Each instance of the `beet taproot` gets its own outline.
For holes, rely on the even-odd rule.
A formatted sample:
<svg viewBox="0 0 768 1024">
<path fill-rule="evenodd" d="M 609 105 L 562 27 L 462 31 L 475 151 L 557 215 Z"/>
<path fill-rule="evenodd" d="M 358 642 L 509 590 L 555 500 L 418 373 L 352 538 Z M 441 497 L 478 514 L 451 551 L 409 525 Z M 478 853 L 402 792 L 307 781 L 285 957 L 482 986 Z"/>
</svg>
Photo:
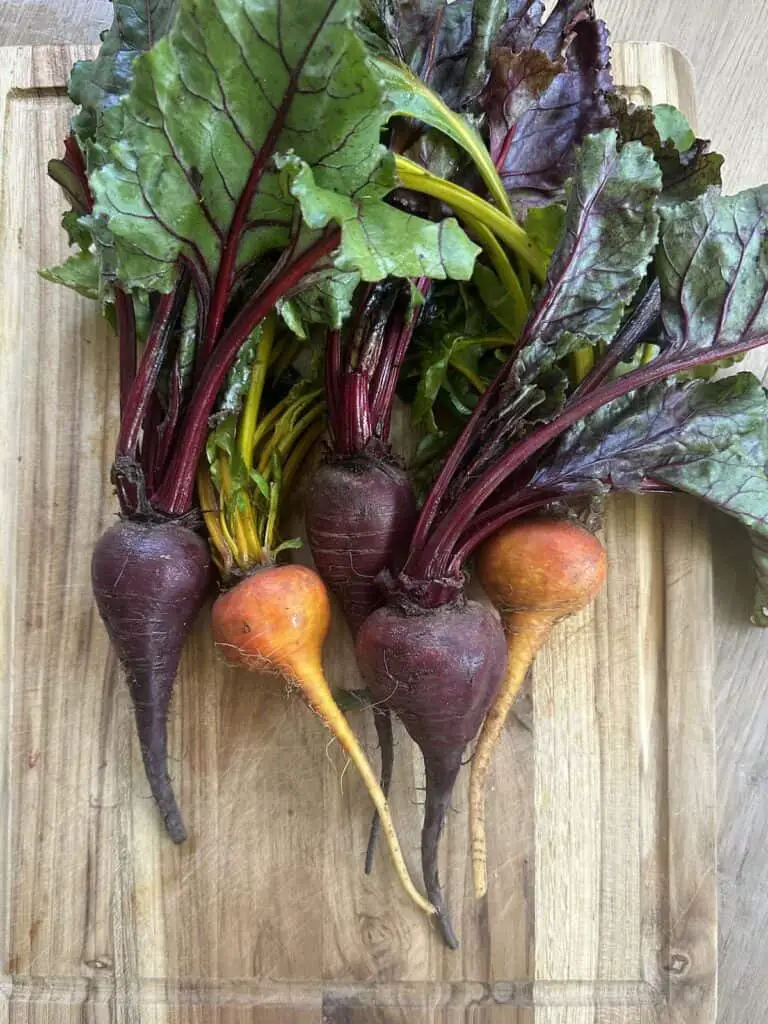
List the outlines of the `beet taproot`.
<svg viewBox="0 0 768 1024">
<path fill-rule="evenodd" d="M 496 700 L 487 716 L 475 749 L 470 777 L 470 819 L 474 892 L 479 899 L 487 892 L 487 849 L 485 829 L 485 793 L 492 752 L 499 739 L 512 704 L 538 651 L 556 622 L 582 609 L 596 597 L 605 582 L 607 570 L 606 552 L 599 540 L 578 523 L 565 519 L 540 518 L 512 522 L 490 537 L 478 550 L 476 556 L 477 575 L 490 599 L 501 615 L 508 644 L 507 672 Z"/>
<path fill-rule="evenodd" d="M 166 828 L 174 843 L 183 843 L 187 835 L 167 770 L 167 716 L 183 644 L 208 595 L 212 580 L 212 563 L 207 543 L 191 529 L 174 522 L 156 523 L 124 519 L 109 528 L 96 543 L 92 559 L 92 587 L 97 606 L 127 676 L 146 775 Z"/>
<path fill-rule="evenodd" d="M 348 723 L 335 701 L 323 671 L 322 650 L 330 625 L 330 603 L 323 582 L 317 574 L 305 566 L 282 564 L 256 570 L 217 599 L 212 610 L 212 628 L 216 645 L 226 662 L 252 671 L 277 673 L 298 686 L 305 701 L 336 738 L 359 772 L 379 815 L 398 877 L 413 902 L 426 913 L 433 914 L 435 909 L 413 885 L 404 860 L 386 799 L 367 759 Z"/>
<path fill-rule="evenodd" d="M 506 648 L 503 630 L 497 617 L 489 607 L 460 596 L 433 609 L 398 596 L 371 614 L 359 631 L 356 649 L 359 664 L 374 701 L 393 711 L 422 751 L 426 774 L 426 796 L 421 848 L 423 875 L 427 894 L 435 908 L 445 942 L 454 949 L 458 943 L 442 893 L 438 870 L 438 848 L 446 813 L 467 745 L 474 739 L 496 695 L 505 670 Z"/>
</svg>

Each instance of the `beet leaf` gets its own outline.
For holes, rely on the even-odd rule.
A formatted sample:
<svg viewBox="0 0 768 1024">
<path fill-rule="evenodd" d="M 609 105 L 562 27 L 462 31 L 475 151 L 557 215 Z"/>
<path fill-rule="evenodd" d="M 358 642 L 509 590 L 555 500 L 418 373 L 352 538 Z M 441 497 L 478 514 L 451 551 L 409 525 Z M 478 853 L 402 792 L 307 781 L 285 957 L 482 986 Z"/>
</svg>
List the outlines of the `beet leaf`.
<svg viewBox="0 0 768 1024">
<path fill-rule="evenodd" d="M 661 175 L 649 149 L 636 143 L 618 149 L 615 132 L 609 130 L 587 138 L 580 149 L 576 174 L 568 184 L 563 238 L 553 256 L 547 281 L 520 342 L 528 363 L 538 371 L 582 345 L 611 341 L 618 329 L 625 309 L 643 280 L 657 240 L 659 219 L 655 202 L 661 188 Z"/>
<path fill-rule="evenodd" d="M 660 235 L 653 261 L 658 279 L 619 332 L 621 310 L 641 283 L 655 234 L 660 175 L 628 188 L 624 201 L 611 206 L 612 214 L 639 225 L 629 197 L 645 193 L 646 237 L 625 267 L 626 279 L 591 292 L 591 300 L 579 306 L 579 285 L 589 295 L 590 272 L 573 278 L 584 230 L 570 230 L 578 213 L 579 182 L 587 179 L 597 143 L 608 147 L 618 161 L 628 152 L 656 167 L 649 150 L 635 141 L 617 152 L 612 132 L 586 141 L 566 214 L 566 233 L 552 263 L 549 280 L 524 333 L 521 359 L 509 361 L 482 399 L 425 503 L 405 572 L 438 577 L 457 570 L 464 558 L 504 521 L 562 497 L 602 489 L 679 489 L 696 495 L 740 519 L 752 530 L 761 582 L 765 579 L 768 408 L 763 387 L 748 374 L 712 383 L 679 379 L 768 343 L 768 187 L 722 198 L 713 188 L 692 202 L 660 202 Z M 633 329 L 633 317 L 653 326 L 660 309 L 652 357 L 616 374 L 616 360 L 609 343 L 590 380 L 570 394 L 559 412 L 519 424 L 524 436 L 510 445 L 507 404 L 527 374 L 533 381 L 544 365 L 569 351 L 572 338 L 614 340 L 625 360 L 627 342 L 644 337 Z M 619 267 L 621 253 L 613 247 L 622 236 L 630 248 L 637 233 L 602 222 L 584 253 L 607 278 Z M 468 466 L 464 456 L 482 441 L 480 458 Z M 755 621 L 763 621 L 764 586 L 759 595 Z M 582 324 L 571 328 L 572 316 Z"/>
<path fill-rule="evenodd" d="M 573 171 L 575 147 L 589 134 L 611 126 L 615 123 L 605 96 L 614 90 L 610 69 L 610 53 L 605 25 L 588 12 L 589 3 L 560 3 L 535 35 L 501 31 L 501 40 L 508 39 L 507 44 L 498 46 L 492 51 L 490 80 L 481 100 L 488 121 L 491 155 L 515 208 L 551 202 L 560 196 L 566 180 Z"/>
<path fill-rule="evenodd" d="M 50 275 L 94 295 L 92 258 L 99 261 L 99 290 L 120 304 L 123 408 L 118 475 L 130 473 L 141 444 L 141 468 L 154 467 L 150 504 L 163 513 L 180 514 L 191 506 L 196 464 L 204 444 L 208 418 L 240 348 L 261 319 L 277 306 L 299 336 L 313 320 L 339 327 L 358 281 L 398 276 L 470 277 L 478 249 L 452 219 L 438 223 L 409 214 L 384 200 L 397 183 L 392 163 L 378 140 L 387 118 L 378 84 L 353 25 L 357 0 L 312 0 L 295 19 L 282 0 L 263 6 L 240 0 L 179 0 L 175 3 L 120 10 L 97 63 L 79 71 L 83 140 L 89 159 L 79 223 L 95 240 L 71 265 Z M 186 394 L 178 367 L 180 319 L 189 288 L 197 319 L 194 394 Z M 154 316 L 142 367 L 135 366 L 136 311 L 126 316 L 126 306 L 151 294 Z M 133 506 L 129 489 L 120 485 L 124 510 Z M 78 148 L 71 147 L 70 171 L 78 172 Z"/>
<path fill-rule="evenodd" d="M 68 91 L 73 102 L 81 108 L 72 120 L 72 127 L 81 148 L 88 158 L 89 168 L 108 159 L 107 141 L 102 136 L 105 112 L 118 103 L 129 90 L 133 77 L 133 64 L 139 54 L 148 50 L 169 30 L 178 6 L 178 0 L 117 0 L 112 26 L 104 34 L 97 59 L 77 62 L 74 66 L 70 77 Z"/>
<path fill-rule="evenodd" d="M 663 184 L 662 200 L 676 201 L 693 199 L 707 191 L 710 187 L 720 188 L 723 157 L 719 154 L 709 152 L 709 142 L 698 139 L 682 113 L 671 105 L 659 105 L 655 107 L 633 106 L 622 97 L 614 94 L 607 98 L 616 120 L 621 142 L 640 141 L 652 150 L 662 170 Z"/>
</svg>

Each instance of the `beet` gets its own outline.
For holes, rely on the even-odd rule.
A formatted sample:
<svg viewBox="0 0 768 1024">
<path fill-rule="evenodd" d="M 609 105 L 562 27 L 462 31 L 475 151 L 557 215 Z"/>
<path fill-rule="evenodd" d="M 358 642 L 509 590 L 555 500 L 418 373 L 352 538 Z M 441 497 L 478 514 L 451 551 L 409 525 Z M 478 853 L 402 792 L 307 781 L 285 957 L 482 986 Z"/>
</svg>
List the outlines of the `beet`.
<svg viewBox="0 0 768 1024">
<path fill-rule="evenodd" d="M 355 636 L 370 613 L 382 604 L 382 595 L 376 580 L 382 569 L 398 573 L 407 552 L 417 517 L 416 500 L 408 475 L 390 455 L 378 452 L 381 446 L 373 444 L 351 456 L 336 456 L 324 462 L 315 473 L 309 493 L 306 522 L 309 542 L 318 572 L 337 599 Z M 391 718 L 386 708 L 374 708 L 374 719 L 381 755 L 380 785 L 386 797 L 389 793 L 393 768 L 394 750 Z M 378 814 L 374 812 L 365 861 L 365 872 L 370 874 L 379 830 Z"/>
<path fill-rule="evenodd" d="M 372 614 L 363 625 L 357 639 L 357 659 L 374 700 L 396 713 L 423 754 L 426 773 L 426 796 L 422 843 L 422 865 L 427 895 L 437 909 L 443 937 L 451 949 L 458 946 L 444 902 L 439 881 L 437 859 L 439 841 L 450 799 L 467 745 L 474 739 L 495 697 L 504 674 L 506 662 L 506 645 L 503 629 L 496 615 L 485 605 L 459 597 L 436 608 L 426 608 L 406 598 L 396 597 Z"/>
<path fill-rule="evenodd" d="M 416 500 L 407 474 L 391 457 L 363 452 L 349 457 L 335 457 L 321 465 L 314 475 L 307 503 L 307 533 L 316 567 L 327 586 L 339 601 L 354 635 L 371 612 L 383 602 L 376 578 L 383 569 L 399 572 L 408 549 L 417 517 Z"/>
<path fill-rule="evenodd" d="M 171 839 L 178 844 L 184 841 L 187 835 L 167 771 L 167 715 L 183 643 L 207 597 L 212 578 L 212 564 L 207 543 L 193 531 L 173 521 L 158 524 L 125 519 L 108 529 L 95 546 L 92 561 L 92 586 L 97 606 L 126 673 L 133 704 L 143 760 L 150 788 Z"/>
</svg>

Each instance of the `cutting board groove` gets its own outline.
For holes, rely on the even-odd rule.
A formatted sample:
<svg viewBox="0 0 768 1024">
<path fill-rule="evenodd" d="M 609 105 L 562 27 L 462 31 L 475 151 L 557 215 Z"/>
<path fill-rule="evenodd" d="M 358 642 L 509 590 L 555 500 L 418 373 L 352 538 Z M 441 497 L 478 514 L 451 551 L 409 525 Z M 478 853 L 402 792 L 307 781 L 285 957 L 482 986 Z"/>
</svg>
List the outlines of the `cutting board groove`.
<svg viewBox="0 0 768 1024">
<path fill-rule="evenodd" d="M 611 565 L 608 587 L 593 608 L 557 627 L 515 709 L 493 767 L 489 814 L 490 896 L 475 904 L 468 862 L 465 776 L 460 780 L 444 845 L 443 873 L 462 945 L 449 953 L 396 888 L 388 860 L 380 853 L 370 879 L 361 873 L 370 812 L 361 786 L 313 717 L 274 680 L 253 681 L 216 663 L 204 618 L 186 647 L 170 729 L 173 775 L 193 839 L 179 850 L 164 839 L 147 793 L 126 692 L 88 592 L 90 547 L 115 513 L 107 482 L 116 422 L 117 347 L 91 305 L 37 278 L 36 268 L 65 256 L 58 191 L 45 177 L 45 163 L 60 147 L 70 114 L 63 85 L 72 60 L 91 51 L 60 47 L 0 50 L 0 253 L 4 274 L 0 297 L 0 494 L 5 519 L 0 545 L 0 667 L 4 698 L 0 712 L 0 1022 L 273 1022 L 281 1024 L 402 1024 L 430 1021 L 535 1024 L 714 1024 L 716 980 L 716 932 L 711 565 L 708 533 L 698 508 L 686 499 L 623 498 L 612 503 L 605 530 Z M 615 50 L 616 74 L 635 98 L 674 102 L 693 115 L 691 68 L 675 51 L 660 45 L 625 44 Z M 393 802 L 407 858 L 417 872 L 420 766 L 409 739 L 399 730 Z M 358 684 L 347 633 L 337 621 L 327 651 L 327 668 L 335 684 Z M 352 723 L 375 758 L 375 737 L 367 717 L 355 713 Z"/>
</svg>

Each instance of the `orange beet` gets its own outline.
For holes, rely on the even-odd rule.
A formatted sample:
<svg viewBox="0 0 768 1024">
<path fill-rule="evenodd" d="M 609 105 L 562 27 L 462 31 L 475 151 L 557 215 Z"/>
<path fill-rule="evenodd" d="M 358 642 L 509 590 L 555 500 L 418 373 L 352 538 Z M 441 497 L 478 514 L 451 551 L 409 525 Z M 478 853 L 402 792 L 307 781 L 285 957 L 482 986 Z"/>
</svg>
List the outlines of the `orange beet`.
<svg viewBox="0 0 768 1024">
<path fill-rule="evenodd" d="M 307 703 L 334 735 L 359 771 L 380 818 L 398 876 L 411 899 L 425 912 L 433 914 L 435 909 L 416 889 L 411 880 L 401 851 L 386 799 L 363 751 L 333 697 L 322 667 L 322 649 L 330 624 L 330 606 L 327 592 L 318 575 L 307 567 L 286 564 L 259 569 L 217 599 L 212 610 L 212 626 L 216 645 L 228 663 L 258 672 L 276 672 L 299 686 Z"/>
<path fill-rule="evenodd" d="M 482 897 L 487 890 L 487 866 L 485 823 L 485 793 L 491 757 L 513 702 L 539 649 L 557 621 L 582 609 L 597 596 L 606 579 L 607 561 L 605 550 L 599 540 L 581 526 L 571 521 L 540 518 L 514 522 L 502 528 L 481 546 L 476 557 L 477 574 L 489 597 L 500 613 L 507 638 L 508 655 L 506 676 L 494 704 L 486 717 L 473 757 L 470 782 L 470 820 L 474 887 L 477 896 Z"/>
</svg>

